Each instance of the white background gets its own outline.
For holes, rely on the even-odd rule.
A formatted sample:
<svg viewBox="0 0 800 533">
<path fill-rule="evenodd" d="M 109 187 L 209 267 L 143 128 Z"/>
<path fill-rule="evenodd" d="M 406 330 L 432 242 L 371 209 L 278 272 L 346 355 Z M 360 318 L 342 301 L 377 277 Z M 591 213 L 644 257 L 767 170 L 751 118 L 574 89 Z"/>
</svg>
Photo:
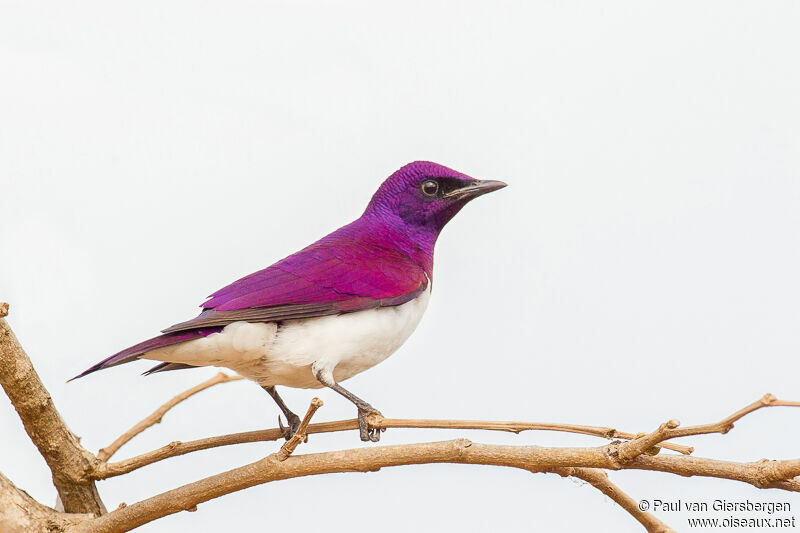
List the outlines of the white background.
<svg viewBox="0 0 800 533">
<path fill-rule="evenodd" d="M 688 425 L 716 420 L 769 392 L 797 401 L 800 297 L 800 103 L 800 13 L 794 2 L 412 2 L 392 3 L 224 2 L 46 3 L 3 1 L 0 8 L 0 297 L 12 304 L 10 321 L 71 428 L 95 451 L 177 392 L 214 374 L 212 368 L 141 378 L 146 362 L 123 366 L 65 385 L 65 380 L 113 352 L 153 335 L 165 326 L 194 316 L 205 296 L 240 276 L 262 268 L 359 216 L 379 182 L 404 163 L 421 158 L 440 162 L 475 177 L 506 180 L 511 186 L 470 204 L 445 230 L 437 246 L 434 296 L 420 328 L 394 357 L 345 384 L 391 417 L 435 417 L 573 422 L 644 432 L 673 417 Z M 492 467 L 431 465 L 298 479 L 252 488 L 143 527 L 140 531 L 305 530 L 398 532 L 411 530 L 518 531 L 640 530 L 633 519 L 590 486 L 548 475 Z M 258 386 L 239 381 L 192 398 L 119 453 L 121 459 L 173 441 L 274 426 L 278 410 Z M 98 485 L 109 509 L 265 456 L 276 442 L 211 450 L 163 462 Z M 752 414 L 727 435 L 688 439 L 700 455 L 736 460 L 797 457 L 800 411 L 778 408 Z M 726 481 L 632 471 L 610 474 L 635 499 L 791 501 L 800 516 L 800 497 Z M 0 402 L 0 470 L 44 503 L 56 499 L 47 470 L 5 397 Z M 601 439 L 548 433 L 513 435 L 460 431 L 390 430 L 381 445 L 465 437 L 481 442 L 576 446 L 604 444 Z M 354 433 L 313 436 L 302 453 L 363 446 Z M 322 391 L 321 421 L 355 416 L 353 406 L 331 391 Z M 302 413 L 314 391 L 283 390 L 288 405 Z M 659 514 L 676 529 L 686 530 L 685 514 Z"/>
</svg>

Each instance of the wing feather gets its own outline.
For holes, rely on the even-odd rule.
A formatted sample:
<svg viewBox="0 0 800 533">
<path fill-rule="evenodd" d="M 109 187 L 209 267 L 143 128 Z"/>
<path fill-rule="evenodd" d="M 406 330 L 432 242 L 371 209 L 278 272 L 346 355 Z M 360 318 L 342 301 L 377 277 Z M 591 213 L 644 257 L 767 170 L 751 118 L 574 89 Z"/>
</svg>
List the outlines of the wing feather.
<svg viewBox="0 0 800 533">
<path fill-rule="evenodd" d="M 273 322 L 337 314 L 384 306 L 395 306 L 412 300 L 427 288 L 428 275 L 424 269 L 398 250 L 388 249 L 366 239 L 348 236 L 346 227 L 297 253 L 267 268 L 249 275 L 215 292 L 203 305 L 204 309 L 196 318 L 167 327 L 162 333 L 171 333 L 203 328 L 224 326 L 236 321 Z"/>
</svg>

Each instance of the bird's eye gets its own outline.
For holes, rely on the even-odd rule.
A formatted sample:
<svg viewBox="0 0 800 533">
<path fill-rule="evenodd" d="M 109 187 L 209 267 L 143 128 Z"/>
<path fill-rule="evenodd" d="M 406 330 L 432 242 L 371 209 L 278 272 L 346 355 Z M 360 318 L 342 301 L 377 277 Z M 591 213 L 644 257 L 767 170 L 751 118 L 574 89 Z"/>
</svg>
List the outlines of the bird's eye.
<svg viewBox="0 0 800 533">
<path fill-rule="evenodd" d="M 424 194 L 428 196 L 435 196 L 439 189 L 439 185 L 437 181 L 433 180 L 425 180 L 421 185 L 421 189 Z"/>
</svg>

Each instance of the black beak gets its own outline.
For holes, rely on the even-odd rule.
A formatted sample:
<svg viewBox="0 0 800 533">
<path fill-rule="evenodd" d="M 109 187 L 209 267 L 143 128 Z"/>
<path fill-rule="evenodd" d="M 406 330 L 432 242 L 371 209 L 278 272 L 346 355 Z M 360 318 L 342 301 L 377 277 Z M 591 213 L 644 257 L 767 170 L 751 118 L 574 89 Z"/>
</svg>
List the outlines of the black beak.
<svg viewBox="0 0 800 533">
<path fill-rule="evenodd" d="M 451 191 L 444 195 L 444 198 L 461 199 L 467 198 L 472 199 L 487 193 L 501 189 L 507 186 L 507 184 L 501 181 L 493 180 L 479 180 L 464 187 Z"/>
</svg>

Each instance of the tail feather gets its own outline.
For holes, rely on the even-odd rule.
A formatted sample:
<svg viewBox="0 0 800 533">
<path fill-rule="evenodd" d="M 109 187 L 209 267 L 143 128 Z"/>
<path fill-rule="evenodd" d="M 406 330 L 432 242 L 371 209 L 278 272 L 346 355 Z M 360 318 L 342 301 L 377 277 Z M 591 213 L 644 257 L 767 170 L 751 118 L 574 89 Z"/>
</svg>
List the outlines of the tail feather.
<svg viewBox="0 0 800 533">
<path fill-rule="evenodd" d="M 152 374 L 161 372 L 177 370 L 195 368 L 199 368 L 195 366 L 183 363 L 162 362 L 156 365 L 143 373 L 142 375 L 147 376 Z"/>
<path fill-rule="evenodd" d="M 150 351 L 160 348 L 204 337 L 222 330 L 221 326 L 220 327 L 204 328 L 160 335 L 137 344 L 119 352 L 101 361 L 67 381 L 71 381 L 80 378 L 97 371 L 133 361 Z M 160 371 L 155 368 L 151 371 Z"/>
</svg>

